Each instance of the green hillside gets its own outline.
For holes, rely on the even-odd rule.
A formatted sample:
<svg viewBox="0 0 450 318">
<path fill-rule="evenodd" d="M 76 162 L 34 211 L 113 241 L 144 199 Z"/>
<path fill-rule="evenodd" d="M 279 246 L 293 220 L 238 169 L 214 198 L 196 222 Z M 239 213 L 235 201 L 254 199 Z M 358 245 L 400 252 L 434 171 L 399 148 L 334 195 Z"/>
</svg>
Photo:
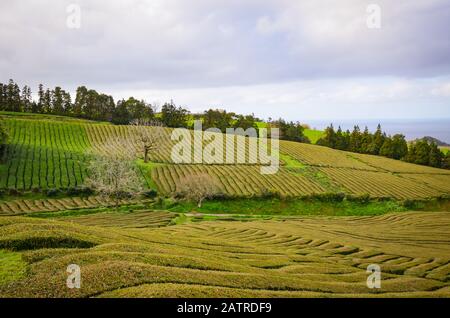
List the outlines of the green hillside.
<svg viewBox="0 0 450 318">
<path fill-rule="evenodd" d="M 247 163 L 242 164 L 204 165 L 177 165 L 172 162 L 170 154 L 174 141 L 170 140 L 171 129 L 165 129 L 161 147 L 149 155 L 151 162 L 160 164 L 139 164 L 141 171 L 149 187 L 157 187 L 158 193 L 169 196 L 174 190 L 178 178 L 191 174 L 206 173 L 214 176 L 219 180 L 223 193 L 233 197 L 245 197 L 260 196 L 269 191 L 285 197 L 299 197 L 330 193 L 345 193 L 349 195 L 361 195 L 368 194 L 374 198 L 419 199 L 444 196 L 450 193 L 450 171 L 410 164 L 381 157 L 344 152 L 314 145 L 285 141 L 280 141 L 280 148 L 282 164 L 278 173 L 274 175 L 260 175 L 258 165 Z M 86 176 L 87 150 L 94 150 L 99 153 L 105 153 L 104 142 L 113 136 L 125 137 L 132 132 L 130 126 L 116 126 L 108 124 L 41 115 L 23 116 L 14 116 L 10 113 L 5 119 L 10 136 L 0 173 L 0 189 L 12 189 L 26 192 L 53 189 L 66 189 L 82 185 Z M 120 151 L 121 147 L 117 144 L 116 151 Z"/>
<path fill-rule="evenodd" d="M 130 126 L 121 126 L 48 115 L 18 115 L 9 112 L 4 117 L 10 136 L 0 171 L 0 297 L 450 297 L 450 215 L 449 210 L 450 171 L 415 165 L 382 157 L 350 153 L 309 144 L 280 141 L 281 168 L 275 175 L 261 175 L 260 164 L 176 164 L 171 161 L 170 151 L 174 143 L 170 138 L 171 129 L 164 129 L 160 147 L 150 154 L 150 163 L 135 158 L 144 182 L 158 193 L 158 198 L 127 198 L 120 200 L 118 209 L 110 199 L 91 193 L 75 193 L 70 191 L 84 184 L 87 175 L 88 151 L 102 156 L 124 151 L 120 144 L 105 148 L 105 141 L 131 137 L 134 132 Z M 195 204 L 172 197 L 177 184 L 184 178 L 202 174 L 213 176 L 218 182 L 224 197 L 206 201 L 200 209 Z M 379 263 L 383 271 L 382 290 L 373 290 L 366 287 L 367 267 Z M 82 275 L 80 289 L 69 289 L 66 285 L 68 263 L 80 265 Z M 414 207 L 423 212 L 409 212 Z"/>
</svg>

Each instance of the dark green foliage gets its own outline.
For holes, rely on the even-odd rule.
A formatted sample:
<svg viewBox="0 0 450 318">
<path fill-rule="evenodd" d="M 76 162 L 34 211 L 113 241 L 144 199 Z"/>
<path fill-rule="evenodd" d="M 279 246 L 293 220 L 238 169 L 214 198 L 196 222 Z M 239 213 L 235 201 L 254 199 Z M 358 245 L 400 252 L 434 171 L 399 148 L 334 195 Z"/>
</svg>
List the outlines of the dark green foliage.
<svg viewBox="0 0 450 318">
<path fill-rule="evenodd" d="M 203 129 L 216 128 L 220 129 L 221 132 L 225 133 L 227 128 L 228 128 L 232 127 L 232 122 L 234 114 L 235 113 L 228 113 L 224 110 L 212 109 L 208 109 L 210 110 L 205 111 L 203 115 Z"/>
<path fill-rule="evenodd" d="M 0 162 L 2 161 L 6 143 L 7 143 L 8 137 L 8 133 L 6 127 L 2 118 L 0 116 Z"/>
<path fill-rule="evenodd" d="M 371 200 L 370 195 L 368 194 L 363 194 L 361 195 L 348 195 L 346 198 L 347 201 L 360 203 L 362 204 L 366 204 L 370 202 Z"/>
<path fill-rule="evenodd" d="M 304 135 L 304 129 L 302 125 L 298 122 L 288 122 L 280 118 L 279 120 L 270 122 L 270 126 L 278 128 L 280 135 L 280 139 L 305 143 L 310 143 L 309 139 Z"/>
<path fill-rule="evenodd" d="M 85 186 L 79 186 L 77 187 L 71 187 L 67 189 L 66 193 L 70 196 L 88 196 L 93 194 L 94 193 L 93 189 L 90 188 Z"/>
<path fill-rule="evenodd" d="M 129 124 L 132 118 L 130 113 L 124 101 L 122 100 L 123 101 L 119 101 L 117 106 L 112 115 L 112 123 L 124 125 Z"/>
<path fill-rule="evenodd" d="M 144 192 L 142 195 L 147 198 L 153 198 L 157 197 L 157 193 L 158 194 L 156 190 L 152 189 L 149 190 Z"/>
<path fill-rule="evenodd" d="M 47 189 L 46 195 L 49 197 L 54 197 L 60 194 L 62 192 L 58 189 L 49 189 L 48 191 Z"/>
<path fill-rule="evenodd" d="M 449 168 L 450 164 L 447 157 L 440 150 L 434 142 L 430 143 L 426 140 L 422 139 L 411 144 L 409 148 L 404 135 L 400 134 L 396 134 L 391 137 L 382 132 L 380 124 L 378 126 L 376 132 L 371 134 L 366 126 L 363 134 L 357 125 L 351 133 L 348 131 L 342 132 L 340 126 L 336 133 L 332 125 L 326 128 L 323 138 L 318 140 L 316 144 L 336 149 L 366 154 L 379 155 L 394 159 L 407 161 L 413 163 L 440 168 Z"/>
<path fill-rule="evenodd" d="M 187 127 L 188 112 L 185 108 L 179 107 L 177 108 L 173 102 L 169 103 L 167 103 L 162 106 L 161 115 L 161 120 L 163 124 L 167 127 L 175 127 L 173 128 L 182 127 Z"/>
<path fill-rule="evenodd" d="M 305 198 L 308 199 L 313 200 L 321 202 L 341 202 L 346 198 L 346 194 L 341 192 L 335 192 L 337 193 L 331 192 L 328 192 L 324 193 L 314 194 L 307 197 Z"/>
</svg>

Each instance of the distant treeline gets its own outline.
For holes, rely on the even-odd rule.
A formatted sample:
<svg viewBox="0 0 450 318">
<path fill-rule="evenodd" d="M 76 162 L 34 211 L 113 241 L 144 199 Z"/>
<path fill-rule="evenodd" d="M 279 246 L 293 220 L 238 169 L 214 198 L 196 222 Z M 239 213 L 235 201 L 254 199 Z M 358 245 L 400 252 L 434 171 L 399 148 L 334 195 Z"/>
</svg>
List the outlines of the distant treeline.
<svg viewBox="0 0 450 318">
<path fill-rule="evenodd" d="M 421 139 L 414 141 L 408 145 L 404 135 L 398 134 L 391 136 L 382 131 L 380 124 L 374 134 L 370 132 L 367 127 L 362 133 L 359 126 L 355 126 L 352 132 L 348 130 L 343 132 L 340 126 L 336 132 L 332 124 L 326 129 L 323 137 L 317 141 L 318 145 L 326 146 L 335 149 L 359 153 L 377 155 L 383 156 L 412 163 L 440 168 L 450 169 L 450 153 L 445 154 L 441 151 L 436 143 Z"/>
<path fill-rule="evenodd" d="M 216 109 L 210 109 L 200 114 L 192 114 L 186 109 L 175 105 L 172 101 L 163 105 L 157 115 L 158 107 L 132 97 L 115 102 L 112 96 L 81 86 L 77 88 L 74 102 L 69 93 L 58 86 L 53 89 L 45 88 L 40 84 L 38 88 L 38 100 L 33 100 L 30 87 L 26 85 L 21 90 L 18 84 L 11 79 L 8 84 L 0 84 L 0 110 L 7 111 L 61 115 L 125 125 L 129 124 L 135 120 L 157 120 L 167 127 L 179 127 L 192 128 L 194 119 L 202 119 L 203 129 L 218 128 L 223 132 L 228 128 L 258 128 L 258 123 L 262 123 L 269 129 L 273 127 L 279 128 L 280 134 L 280 139 L 306 143 L 310 142 L 304 133 L 304 126 L 298 122 L 288 122 L 282 119 L 274 120 L 269 119 L 266 123 L 252 115 L 243 115 Z M 415 141 L 408 146 L 404 136 L 400 134 L 388 136 L 378 127 L 375 133 L 370 133 L 367 128 L 362 133 L 357 125 L 352 132 L 342 131 L 340 127 L 336 132 L 332 125 L 325 130 L 325 134 L 316 144 L 347 151 L 384 156 L 409 162 L 436 167 L 449 169 L 450 163 L 450 152 L 445 155 L 441 152 L 435 143 L 424 140 Z M 3 128 L 0 132 L 0 138 L 4 138 L 1 132 Z"/>
<path fill-rule="evenodd" d="M 126 125 L 136 120 L 157 120 L 167 127 L 181 127 L 192 128 L 193 119 L 200 119 L 203 123 L 203 129 L 218 128 L 223 132 L 228 128 L 258 128 L 257 123 L 262 121 L 253 115 L 243 115 L 216 109 L 210 109 L 201 114 L 192 114 L 186 109 L 176 106 L 172 101 L 161 106 L 160 113 L 156 115 L 158 107 L 132 97 L 115 102 L 112 96 L 81 86 L 77 88 L 74 102 L 69 93 L 58 86 L 53 89 L 45 88 L 41 83 L 38 88 L 38 100 L 33 100 L 30 86 L 25 85 L 21 90 L 18 84 L 11 79 L 8 84 L 0 84 L 0 110 L 6 111 L 61 115 L 99 121 L 107 121 L 116 124 Z M 271 127 L 278 127 L 280 131 L 280 139 L 304 142 L 310 142 L 304 135 L 304 130 L 300 123 L 288 122 L 281 119 L 267 123 Z"/>
</svg>

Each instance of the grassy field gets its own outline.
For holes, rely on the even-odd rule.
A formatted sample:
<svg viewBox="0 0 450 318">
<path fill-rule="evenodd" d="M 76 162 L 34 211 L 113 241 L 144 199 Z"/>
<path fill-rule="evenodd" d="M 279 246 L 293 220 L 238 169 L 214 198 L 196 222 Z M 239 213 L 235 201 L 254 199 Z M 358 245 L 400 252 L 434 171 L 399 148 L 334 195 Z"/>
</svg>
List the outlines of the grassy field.
<svg viewBox="0 0 450 318">
<path fill-rule="evenodd" d="M 350 153 L 314 145 L 280 141 L 281 169 L 274 175 L 261 175 L 259 165 L 244 161 L 240 164 L 174 164 L 169 156 L 173 143 L 170 139 L 171 129 L 164 129 L 161 147 L 151 154 L 149 164 L 136 157 L 136 163 L 148 188 L 157 189 L 158 198 L 122 200 L 117 211 L 111 201 L 94 194 L 71 194 L 65 190 L 82 186 L 87 175 L 88 151 L 108 155 L 111 150 L 103 144 L 112 137 L 128 138 L 133 132 L 129 127 L 56 116 L 2 113 L 11 136 L 0 169 L 0 297 L 450 297 L 450 180 L 450 171 L 415 165 L 380 157 Z M 204 173 L 213 176 L 218 182 L 224 198 L 205 201 L 200 209 L 194 203 L 171 198 L 179 179 Z M 382 289 L 369 289 L 366 285 L 368 264 L 380 264 L 382 273 Z M 78 264 L 81 268 L 83 286 L 79 289 L 68 289 L 66 284 L 68 264 Z M 60 189 L 49 198 L 46 191 Z M 118 144 L 114 151 L 122 151 Z"/>
<path fill-rule="evenodd" d="M 310 140 L 312 144 L 316 144 L 317 141 L 324 135 L 324 131 L 312 129 L 305 129 L 304 132 L 305 136 Z"/>
<path fill-rule="evenodd" d="M 442 146 L 443 147 L 439 147 L 444 154 L 446 154 L 450 151 L 450 147 Z"/>
<path fill-rule="evenodd" d="M 92 215 L 74 222 L 74 218 L 47 220 L 18 217 L 0 217 L 0 248 L 10 250 L 0 255 L 9 259 L 8 264 L 20 262 L 26 265 L 25 275 L 22 266 L 2 268 L 2 273 L 9 271 L 14 280 L 0 282 L 0 296 L 20 297 L 409 297 L 450 297 L 450 291 L 450 218 L 447 212 L 406 213 L 367 217 L 302 217 L 278 220 L 242 222 L 238 221 L 209 221 L 162 227 L 156 229 L 135 227 L 128 223 L 127 229 L 121 229 L 123 218 L 111 215 L 105 228 L 105 216 Z M 66 288 L 66 266 L 73 263 L 81 266 L 82 286 L 79 290 Z M 382 289 L 371 290 L 366 285 L 368 264 L 380 264 L 382 271 Z M 154 219 L 166 219 L 165 215 L 155 214 Z M 112 222 L 117 222 L 117 227 L 111 227 Z"/>
<path fill-rule="evenodd" d="M 297 197 L 330 192 L 344 192 L 350 194 L 369 194 L 374 197 L 390 197 L 398 199 L 410 199 L 435 197 L 449 194 L 450 171 L 415 165 L 380 157 L 350 153 L 318 146 L 285 141 L 280 142 L 282 167 L 276 175 L 269 176 L 260 174 L 258 165 L 248 163 L 248 153 L 254 151 L 246 140 L 247 156 L 242 157 L 242 164 L 234 165 L 174 165 L 170 155 L 174 141 L 170 140 L 171 129 L 164 129 L 163 138 L 160 149 L 150 154 L 151 163 L 147 164 L 139 163 L 139 167 L 148 186 L 156 189 L 162 194 L 167 195 L 175 189 L 175 185 L 180 176 L 192 175 L 203 172 L 216 176 L 220 181 L 223 192 L 228 195 L 241 197 L 258 196 L 266 192 L 276 192 L 285 197 Z M 110 149 L 104 146 L 104 142 L 116 136 L 128 138 L 133 132 L 129 126 L 116 126 L 103 123 L 96 123 L 57 116 L 44 115 L 14 116 L 14 113 L 7 113 L 5 120 L 11 136 L 3 162 L 0 166 L 0 189 L 26 191 L 41 191 L 49 189 L 66 189 L 82 185 L 86 176 L 86 151 L 93 150 L 100 154 L 107 154 Z M 117 144 L 116 151 L 124 148 Z"/>
</svg>

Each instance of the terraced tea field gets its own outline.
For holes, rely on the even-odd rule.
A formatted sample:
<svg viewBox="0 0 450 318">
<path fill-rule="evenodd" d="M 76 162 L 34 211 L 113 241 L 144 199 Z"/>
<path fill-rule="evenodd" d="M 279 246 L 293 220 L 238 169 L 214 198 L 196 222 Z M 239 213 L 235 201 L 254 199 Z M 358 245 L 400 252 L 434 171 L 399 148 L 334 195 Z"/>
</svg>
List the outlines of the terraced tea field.
<svg viewBox="0 0 450 318">
<path fill-rule="evenodd" d="M 6 122 L 11 136 L 0 169 L 0 190 L 5 199 L 0 201 L 0 297 L 450 297 L 450 212 L 402 212 L 383 214 L 387 211 L 406 211 L 402 201 L 443 197 L 450 195 L 450 172 L 379 157 L 355 154 L 312 145 L 280 141 L 281 167 L 275 175 L 261 175 L 259 163 L 248 163 L 245 154 L 235 154 L 238 164 L 173 164 L 170 155 L 173 144 L 170 129 L 160 128 L 160 147 L 150 154 L 150 163 L 136 162 L 149 188 L 153 188 L 164 198 L 123 200 L 119 209 L 113 211 L 111 201 L 98 196 L 64 197 L 64 192 L 58 192 L 56 197 L 46 197 L 46 190 L 74 188 L 83 185 L 87 174 L 88 153 L 107 155 L 114 151 L 124 151 L 122 145 L 106 146 L 105 142 L 116 142 L 120 139 L 136 147 L 133 127 L 112 125 L 47 115 L 16 116 L 8 112 Z M 236 199 L 232 204 L 243 204 L 243 213 L 217 210 L 216 214 L 183 213 L 183 206 L 170 199 L 180 179 L 205 173 L 217 180 L 222 193 Z M 303 200 L 319 194 L 324 196 L 339 193 L 392 199 L 371 210 L 369 205 L 358 206 L 367 216 L 348 216 L 334 217 L 298 215 L 355 215 L 351 201 L 344 201 L 339 214 L 335 213 L 333 202 L 325 206 L 325 202 Z M 77 264 L 81 267 L 82 286 L 79 290 L 66 288 L 68 264 Z M 366 284 L 369 264 L 379 264 L 382 272 L 382 289 L 369 289 Z M 257 204 L 275 203 L 266 212 L 251 210 L 250 200 L 260 200 Z M 247 138 L 245 142 L 247 155 L 255 153 Z M 307 204 L 318 205 L 310 208 L 315 213 L 303 213 Z M 280 194 L 283 199 L 271 199 L 267 194 Z M 283 210 L 290 206 L 299 209 L 298 213 Z M 288 205 L 286 197 L 302 204 Z M 225 202 L 214 201 L 215 209 Z"/>
<path fill-rule="evenodd" d="M 45 220 L 22 217 L 0 217 L 0 248 L 9 249 L 11 255 L 21 254 L 26 271 L 17 274 L 14 280 L 0 285 L 0 295 L 4 297 L 238 297 L 450 297 L 450 213 L 412 212 L 372 217 L 306 217 L 274 221 L 230 222 L 205 222 L 156 228 L 140 228 L 138 223 L 127 222 L 127 229 L 122 229 L 123 216 L 109 216 L 99 215 L 94 218 L 82 217 L 75 223 L 73 218 L 52 220 Z M 67 264 L 78 264 L 81 269 L 82 281 L 80 290 L 66 288 Z M 368 275 L 366 271 L 368 264 L 379 264 L 382 273 L 381 289 L 369 289 L 366 284 Z M 150 212 L 136 213 L 136 220 L 150 216 Z M 155 219 L 164 218 L 164 215 L 155 214 Z"/>
<path fill-rule="evenodd" d="M 175 142 L 170 139 L 171 129 L 158 128 L 161 138 L 160 147 L 155 151 L 150 153 L 151 165 L 140 165 L 140 169 L 149 187 L 156 187 L 159 193 L 169 196 L 175 188 L 175 184 L 180 177 L 205 172 L 212 175 L 220 181 L 224 194 L 239 197 L 257 196 L 267 192 L 277 192 L 286 197 L 297 197 L 338 191 L 350 194 L 369 194 L 373 197 L 389 197 L 397 199 L 411 199 L 435 197 L 450 194 L 450 171 L 415 165 L 381 157 L 349 153 L 318 146 L 285 141 L 280 142 L 281 157 L 290 157 L 275 175 L 260 175 L 259 166 L 248 162 L 248 155 L 255 152 L 246 139 L 246 154 L 235 154 L 242 164 L 206 165 L 174 165 L 170 158 L 171 150 Z M 122 147 L 118 144 L 114 147 L 105 147 L 105 142 L 117 142 L 118 138 L 127 140 L 134 145 L 134 128 L 129 126 L 117 126 L 56 116 L 15 116 L 9 113 L 5 119 L 11 135 L 4 160 L 4 164 L 0 164 L 0 189 L 10 189 L 24 191 L 54 189 L 64 189 L 82 185 L 86 176 L 87 151 L 92 150 L 99 154 L 107 154 L 111 151 L 121 151 Z"/>
<path fill-rule="evenodd" d="M 34 200 L 28 199 L 22 199 L 6 201 L 0 201 L 0 216 L 5 215 L 13 215 L 26 214 L 36 212 L 53 212 L 73 210 L 98 208 L 99 207 L 110 207 L 115 205 L 115 203 L 105 198 L 98 196 L 92 196 L 90 197 L 71 197 L 56 199 L 38 199 Z M 137 203 L 144 203 L 147 201 L 140 199 L 139 201 L 131 199 L 126 201 L 125 199 L 120 201 L 120 205 L 127 205 Z"/>
</svg>

